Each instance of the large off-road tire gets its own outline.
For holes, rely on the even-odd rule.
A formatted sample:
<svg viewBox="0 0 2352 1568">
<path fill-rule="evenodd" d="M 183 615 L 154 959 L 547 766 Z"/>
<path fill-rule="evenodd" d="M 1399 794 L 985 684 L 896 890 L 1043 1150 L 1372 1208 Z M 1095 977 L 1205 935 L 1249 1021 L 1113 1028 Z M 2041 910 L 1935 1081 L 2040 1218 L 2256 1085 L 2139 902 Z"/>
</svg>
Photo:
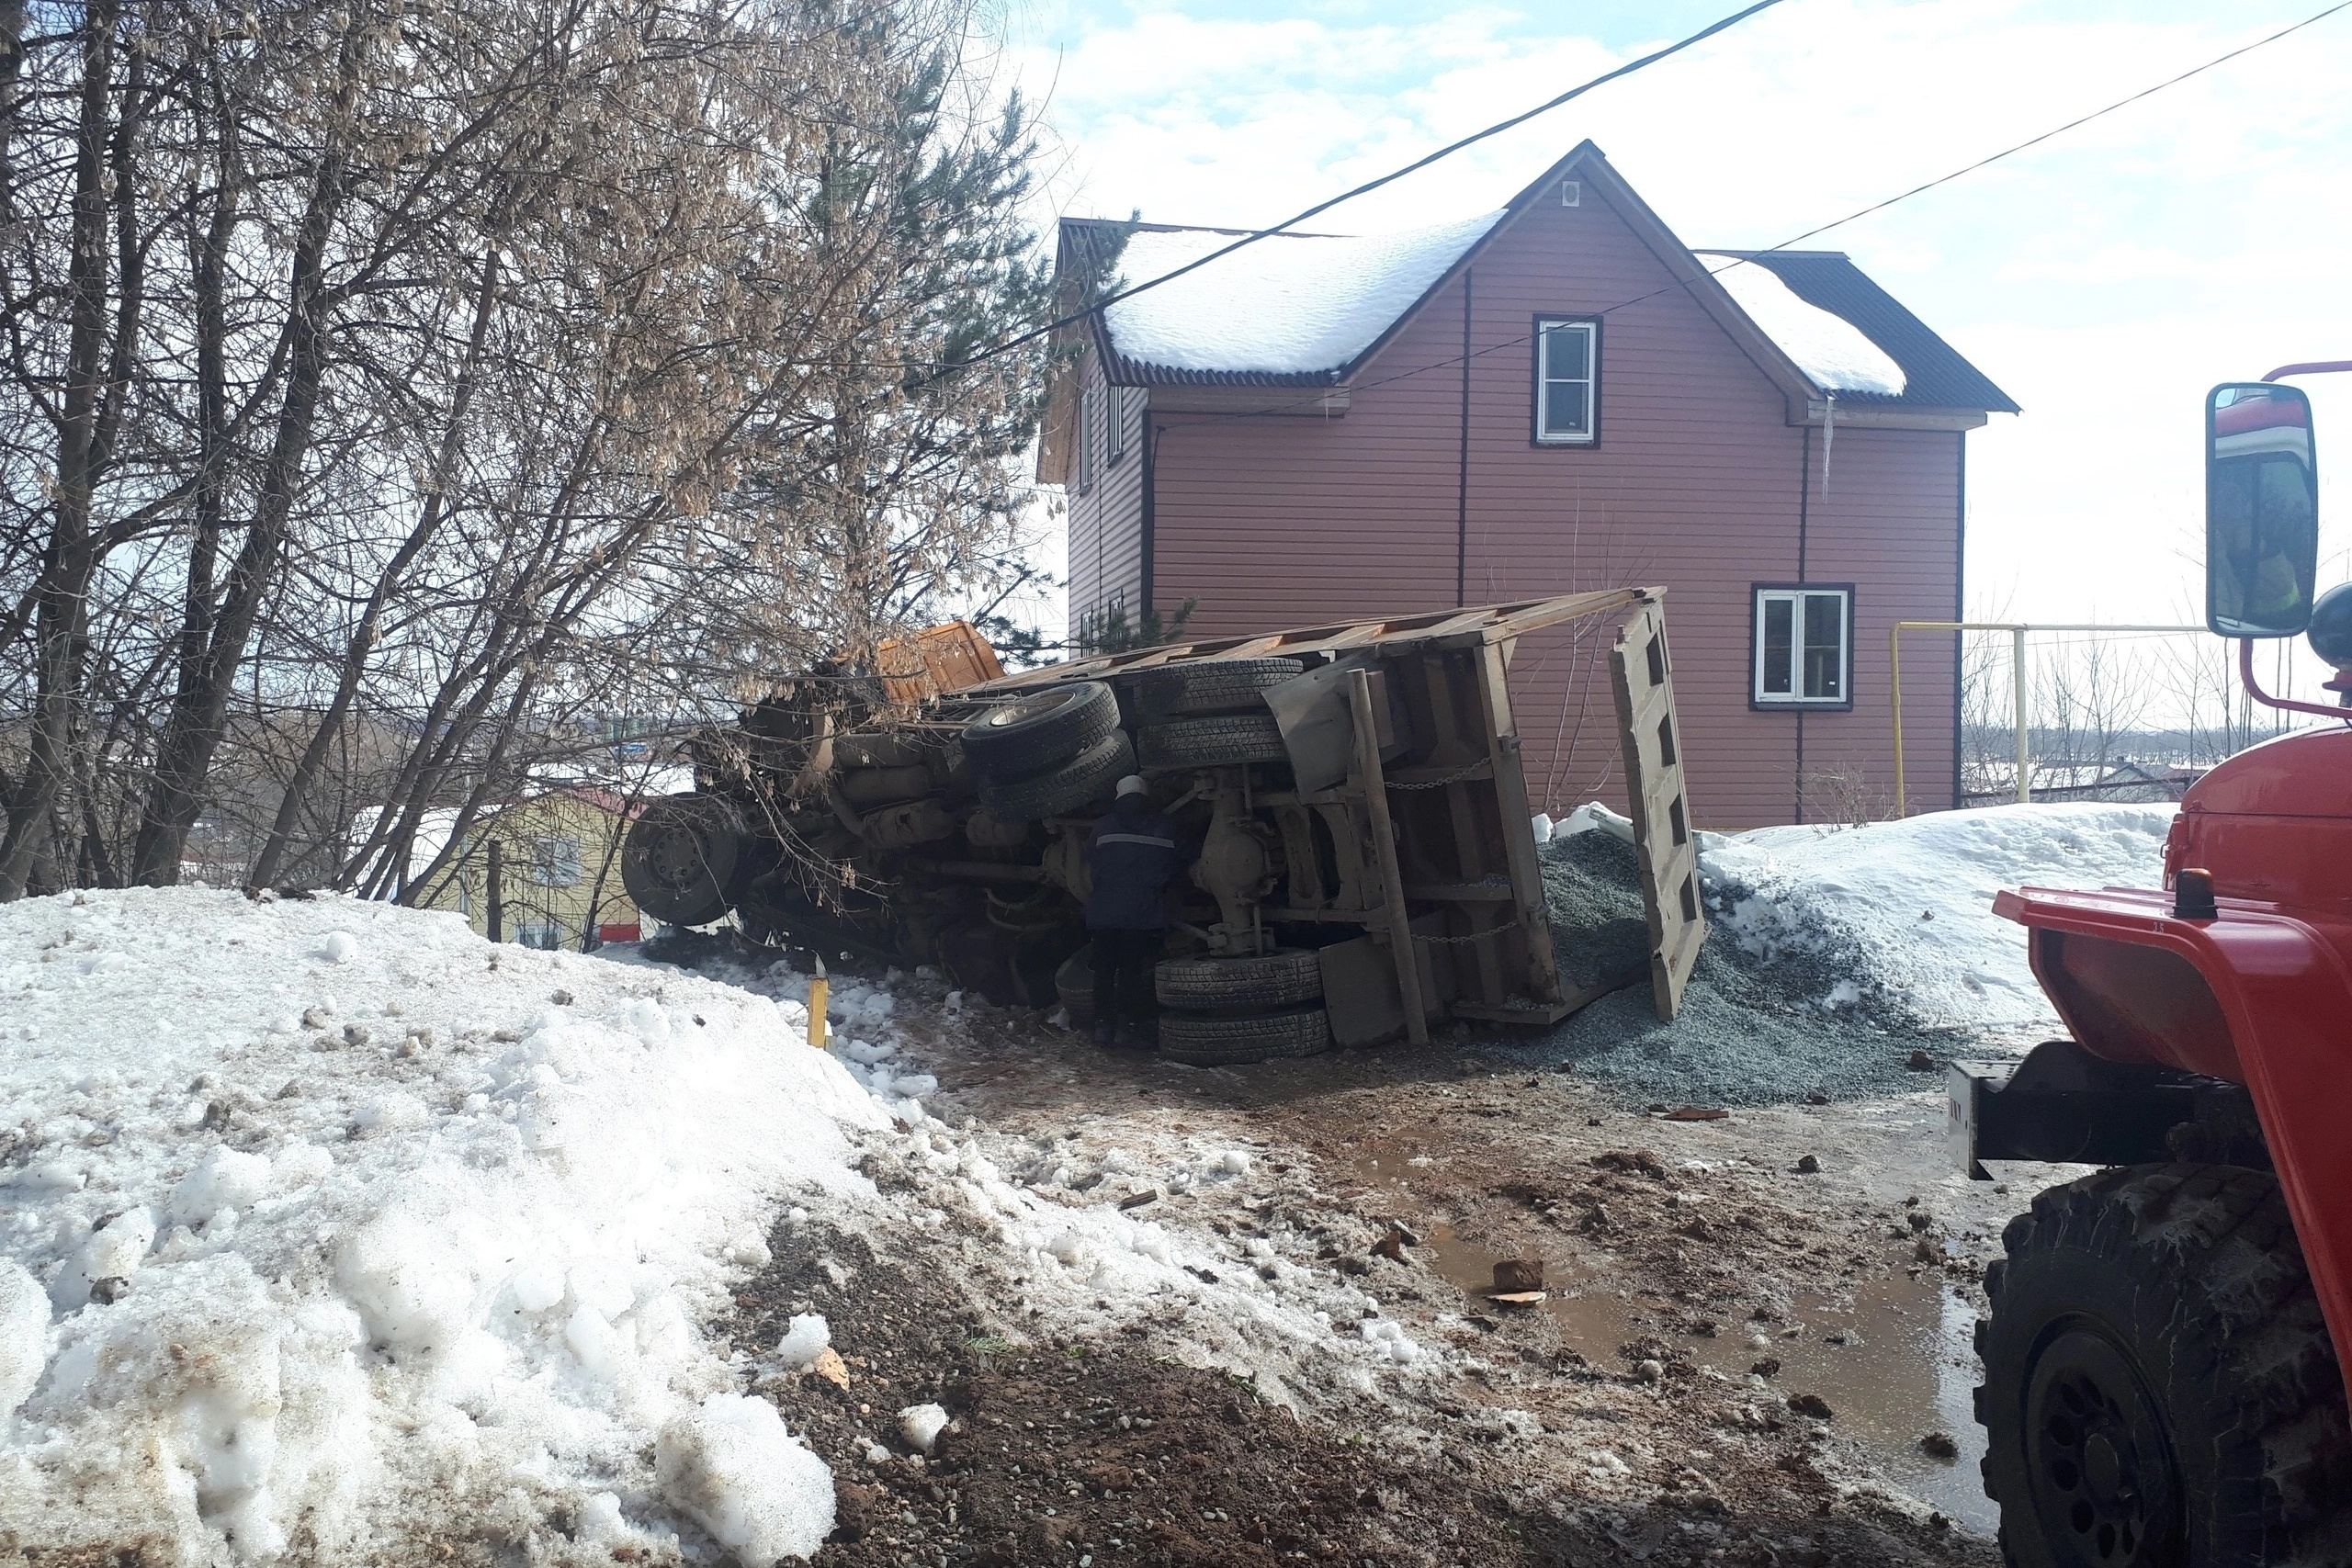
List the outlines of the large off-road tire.
<svg viewBox="0 0 2352 1568">
<path fill-rule="evenodd" d="M 2347 1436 L 2345 1387 L 2277 1180 L 2270 1174 L 2232 1166 L 2169 1165 L 2119 1168 L 2043 1192 L 2004 1235 L 2008 1258 L 1985 1274 L 1992 1315 L 1976 1329 L 1986 1380 L 1975 1399 L 1990 1444 L 1983 1466 L 1988 1494 L 2001 1507 L 2003 1545 L 2013 1568 L 2251 1568 L 2268 1563 L 2336 1567 L 2352 1562 L 2352 1436 Z"/>
<path fill-rule="evenodd" d="M 1159 1054 L 1166 1059 L 1194 1066 L 1242 1065 L 1273 1059 L 1312 1055 L 1329 1048 L 1331 1043 L 1328 1015 L 1319 1005 L 1246 1016 L 1164 1013 L 1159 1018 Z"/>
<path fill-rule="evenodd" d="M 1321 999 L 1323 989 L 1318 956 L 1309 950 L 1281 949 L 1260 957 L 1197 956 L 1163 960 L 1154 967 L 1156 998 L 1163 1007 L 1197 1010 L 1277 1006 Z"/>
<path fill-rule="evenodd" d="M 1261 694 L 1265 689 L 1302 674 L 1304 663 L 1295 659 L 1275 657 L 1223 660 L 1172 666 L 1136 677 L 1135 708 L 1138 723 L 1149 725 L 1182 716 L 1215 713 L 1266 711 Z"/>
<path fill-rule="evenodd" d="M 1013 779 L 1050 771 L 1100 745 L 1119 728 L 1116 697 L 1109 686 L 1094 681 L 1060 683 L 996 706 L 966 727 L 960 737 L 965 757 L 984 779 Z"/>
<path fill-rule="evenodd" d="M 732 906 L 738 874 L 745 857 L 747 829 L 741 810 L 723 796 L 692 792 L 664 796 L 650 803 L 631 827 L 621 853 L 624 888 L 639 908 L 668 926 L 700 926 L 722 919 Z"/>
<path fill-rule="evenodd" d="M 1134 769 L 1134 752 L 1124 732 L 1114 730 L 1110 737 L 1073 760 L 1041 773 L 1015 779 L 985 781 L 980 786 L 980 799 L 990 814 L 1003 821 L 1035 821 L 1072 811 L 1109 793 L 1117 779 Z"/>
<path fill-rule="evenodd" d="M 1286 761 L 1288 755 L 1272 714 L 1227 715 L 1179 720 L 1143 730 L 1137 750 L 1143 768 L 1165 773 L 1187 768 Z"/>
</svg>

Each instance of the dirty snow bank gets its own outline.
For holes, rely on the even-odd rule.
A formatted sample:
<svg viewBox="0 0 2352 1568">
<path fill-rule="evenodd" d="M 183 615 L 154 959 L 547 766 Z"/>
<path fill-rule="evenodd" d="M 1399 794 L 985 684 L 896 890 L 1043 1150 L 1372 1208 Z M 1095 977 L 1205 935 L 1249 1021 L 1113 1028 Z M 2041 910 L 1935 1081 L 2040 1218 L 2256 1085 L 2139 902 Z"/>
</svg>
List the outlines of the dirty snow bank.
<svg viewBox="0 0 2352 1568">
<path fill-rule="evenodd" d="M 2160 885 L 2163 845 L 2177 808 L 2169 805 L 2052 803 L 1949 811 L 1854 828 L 1779 827 L 1723 838 L 1702 836 L 1702 864 L 1725 931 L 1753 953 L 1848 951 L 1859 961 L 1853 984 L 1876 989 L 1926 1022 L 1988 1031 L 2039 1029 L 2057 1022 L 2030 970 L 2023 928 L 1993 914 L 1993 898 L 2001 888 L 2028 885 L 2069 888 Z"/>
<path fill-rule="evenodd" d="M 393 1561 L 442 1536 L 525 1540 L 548 1521 L 616 1543 L 673 1537 L 688 1517 L 748 1562 L 813 1551 L 833 1524 L 831 1476 L 773 1417 L 742 1408 L 736 1372 L 695 1326 L 725 1305 L 729 1282 L 766 1260 L 771 1212 L 786 1195 L 872 1197 L 850 1167 L 853 1137 L 887 1121 L 836 1061 L 800 1045 L 805 1012 L 698 978 L 481 942 L 456 918 L 335 898 L 252 905 L 234 894 L 172 888 L 48 897 L 0 909 L 0 1099 L 19 1126 L 0 1130 L 0 1540 L 148 1547 L 158 1561 Z"/>
<path fill-rule="evenodd" d="M 996 1010 L 922 969 L 865 980 L 835 976 L 829 1008 L 837 1055 L 892 1113 L 893 1126 L 863 1138 L 861 1167 L 891 1199 L 885 1210 L 825 1213 L 825 1221 L 863 1234 L 875 1249 L 946 1268 L 1005 1318 L 1000 1326 L 1017 1338 L 1044 1329 L 1074 1341 L 1099 1341 L 1148 1324 L 1157 1348 L 1188 1365 L 1215 1369 L 1249 1382 L 1261 1399 L 1298 1410 L 1381 1393 L 1384 1383 L 1454 1376 L 1465 1365 L 1443 1348 L 1358 1332 L 1357 1323 L 1379 1315 L 1380 1303 L 1337 1268 L 1329 1235 L 1282 1212 L 1309 1177 L 1290 1164 L 1265 1168 L 1250 1152 L 1207 1137 L 1085 1111 L 1057 1134 L 1027 1137 L 988 1127 L 951 1109 L 944 1120 L 922 1101 L 953 1097 L 957 1085 L 913 1061 L 933 1032 L 953 1032 Z M 805 1002 L 809 980 L 790 960 L 703 939 L 653 951 L 790 1005 Z M 817 1353 L 831 1326 L 817 1316 L 795 1316 L 774 1360 L 787 1371 Z M 1204 1219 L 1248 1213 L 1246 1225 Z M 1370 1233 L 1350 1240 L 1358 1253 L 1378 1237 Z"/>
</svg>

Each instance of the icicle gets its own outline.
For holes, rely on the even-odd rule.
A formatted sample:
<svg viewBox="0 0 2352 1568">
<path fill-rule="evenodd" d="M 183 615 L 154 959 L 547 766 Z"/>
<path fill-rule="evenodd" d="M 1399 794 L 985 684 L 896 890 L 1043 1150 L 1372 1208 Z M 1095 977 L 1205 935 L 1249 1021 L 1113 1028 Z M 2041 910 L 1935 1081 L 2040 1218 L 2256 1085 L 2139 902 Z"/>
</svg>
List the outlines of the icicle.
<svg viewBox="0 0 2352 1568">
<path fill-rule="evenodd" d="M 1830 494 L 1831 458 L 1834 443 L 1836 399 L 1835 391 L 1826 391 L 1826 397 L 1821 490 L 1821 500 L 1826 505 Z"/>
</svg>

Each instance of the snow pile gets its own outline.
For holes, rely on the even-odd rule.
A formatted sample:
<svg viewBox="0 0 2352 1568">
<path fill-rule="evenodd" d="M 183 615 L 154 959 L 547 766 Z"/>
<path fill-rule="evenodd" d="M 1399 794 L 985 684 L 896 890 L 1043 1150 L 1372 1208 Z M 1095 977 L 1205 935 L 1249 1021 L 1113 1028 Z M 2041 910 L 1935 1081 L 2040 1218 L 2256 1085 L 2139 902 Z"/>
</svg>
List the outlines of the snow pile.
<svg viewBox="0 0 2352 1568">
<path fill-rule="evenodd" d="M 834 1526 L 835 1504 L 831 1476 L 826 1465 L 789 1436 L 775 1406 L 762 1400 L 721 1393 L 711 1394 L 695 1413 L 672 1421 L 662 1431 L 656 1448 L 656 1469 L 665 1493 L 744 1564 L 770 1565 L 785 1556 L 813 1557 Z"/>
<path fill-rule="evenodd" d="M 1106 322 L 1117 352 L 1136 360 L 1179 369 L 1296 374 L 1337 369 L 1361 355 L 1504 215 L 1499 213 L 1407 232 L 1370 236 L 1272 236 L 1107 309 Z M 1234 234 L 1191 230 L 1134 232 L 1120 259 L 1122 287 L 1158 277 L 1233 243 Z"/>
<path fill-rule="evenodd" d="M 1802 299 L 1765 264 L 1733 259 L 1728 253 L 1696 252 L 1711 268 L 1727 261 L 1732 263 L 1713 274 L 1745 312 L 1818 386 L 1829 391 L 1850 391 L 1900 397 L 1908 384 L 1903 368 L 1871 339 L 1845 319 Z"/>
<path fill-rule="evenodd" d="M 2043 1027 L 2056 1019 L 2030 973 L 2023 929 L 1992 912 L 1996 892 L 2022 885 L 2081 888 L 2160 886 L 2163 845 L 2177 808 L 2167 805 L 2069 803 L 2007 806 L 1931 814 L 1858 828 L 1781 827 L 1725 838 L 1702 837 L 1702 868 L 1724 908 L 1718 923 L 1753 953 L 1849 949 L 1861 964 L 1851 981 L 1878 988 L 1924 1021 L 1999 1031 Z"/>
<path fill-rule="evenodd" d="M 767 1225 L 787 1193 L 869 1202 L 872 1186 L 849 1170 L 853 1140 L 888 1123 L 840 1063 L 802 1044 L 805 1015 L 792 1006 L 677 974 L 481 942 L 457 918 L 330 898 L 254 906 L 234 894 L 173 888 L 51 897 L 0 908 L 0 1100 L 21 1128 L 0 1129 L 0 1536 L 60 1545 L 164 1542 L 180 1561 L 377 1560 L 398 1543 L 493 1530 L 520 1542 L 554 1521 L 604 1541 L 716 1539 L 748 1563 L 812 1550 L 832 1526 L 831 1478 L 695 1326 L 724 1308 L 731 1281 L 768 1260 Z"/>
<path fill-rule="evenodd" d="M 931 1403 L 903 1408 L 899 1411 L 901 1438 L 911 1449 L 927 1455 L 933 1451 L 938 1437 L 949 1424 L 949 1416 L 943 1406 Z"/>
</svg>

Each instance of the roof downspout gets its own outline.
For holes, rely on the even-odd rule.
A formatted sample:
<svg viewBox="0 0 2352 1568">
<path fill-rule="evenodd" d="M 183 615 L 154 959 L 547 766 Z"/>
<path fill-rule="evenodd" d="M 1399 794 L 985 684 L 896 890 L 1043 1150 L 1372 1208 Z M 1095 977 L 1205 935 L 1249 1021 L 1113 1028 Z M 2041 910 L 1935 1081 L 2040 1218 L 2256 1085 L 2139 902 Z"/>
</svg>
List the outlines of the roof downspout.
<svg viewBox="0 0 2352 1568">
<path fill-rule="evenodd" d="M 1472 368 L 1473 269 L 1464 268 L 1463 275 L 1464 300 L 1457 491 L 1457 558 L 1456 606 L 1466 605 L 1467 525 L 1467 483 L 1469 469 L 1469 446 Z"/>
<path fill-rule="evenodd" d="M 1964 585 L 1966 492 L 1965 431 L 1955 432 L 1956 479 L 1955 556 L 1955 593 L 1952 616 L 1955 622 L 1966 620 Z M 1962 669 L 1964 633 L 1953 634 L 1952 706 L 1952 808 L 1956 810 L 1962 807 Z"/>
<path fill-rule="evenodd" d="M 1148 615 L 1153 612 L 1156 530 L 1156 446 L 1162 430 L 1146 401 L 1144 440 L 1142 444 L 1140 481 L 1138 618 Z"/>
<path fill-rule="evenodd" d="M 1800 504 L 1796 579 L 1800 583 L 1806 580 L 1810 492 L 1810 456 L 1812 425 L 1801 426 Z M 1793 797 L 1793 823 L 1804 823 L 1804 781 L 1805 714 L 1801 706 L 1795 714 Z M 1751 660 L 1760 657 L 1756 649 L 1751 649 Z"/>
</svg>

